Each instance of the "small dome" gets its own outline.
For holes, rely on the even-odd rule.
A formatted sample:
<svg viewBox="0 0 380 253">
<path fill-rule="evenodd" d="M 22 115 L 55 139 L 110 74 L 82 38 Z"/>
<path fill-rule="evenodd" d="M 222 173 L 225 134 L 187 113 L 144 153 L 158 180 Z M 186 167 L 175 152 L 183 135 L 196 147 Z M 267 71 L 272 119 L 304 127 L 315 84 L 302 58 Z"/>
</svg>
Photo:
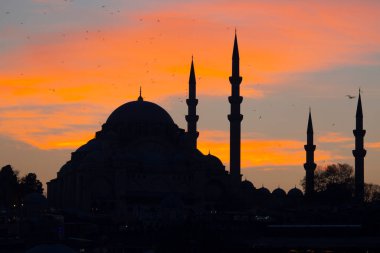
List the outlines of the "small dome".
<svg viewBox="0 0 380 253">
<path fill-rule="evenodd" d="M 138 101 L 134 101 L 123 104 L 111 113 L 106 122 L 106 125 L 111 126 L 116 125 L 116 126 L 134 123 L 142 123 L 171 125 L 175 123 L 174 122 L 169 114 L 161 107 L 157 104 L 139 99 Z"/>
<path fill-rule="evenodd" d="M 290 190 L 289 191 L 287 195 L 289 196 L 287 197 L 296 198 L 302 198 L 303 196 L 303 194 L 301 190 L 296 187 L 295 187 Z"/>
<path fill-rule="evenodd" d="M 278 187 L 278 189 L 277 187 L 274 191 L 273 189 L 272 195 L 277 198 L 285 198 L 286 196 L 286 192 L 282 189 Z"/>
<path fill-rule="evenodd" d="M 209 166 L 210 165 L 212 167 L 220 168 L 224 168 L 224 166 L 220 159 L 217 157 L 213 155 L 211 155 L 210 153 L 206 156 L 206 160 Z"/>
<path fill-rule="evenodd" d="M 245 180 L 241 182 L 241 188 L 244 190 L 255 190 L 255 188 L 252 182 L 248 181 L 249 180 Z"/>
<path fill-rule="evenodd" d="M 266 188 L 263 186 L 257 190 L 257 195 L 260 197 L 270 197 L 271 195 L 270 191 Z"/>
</svg>

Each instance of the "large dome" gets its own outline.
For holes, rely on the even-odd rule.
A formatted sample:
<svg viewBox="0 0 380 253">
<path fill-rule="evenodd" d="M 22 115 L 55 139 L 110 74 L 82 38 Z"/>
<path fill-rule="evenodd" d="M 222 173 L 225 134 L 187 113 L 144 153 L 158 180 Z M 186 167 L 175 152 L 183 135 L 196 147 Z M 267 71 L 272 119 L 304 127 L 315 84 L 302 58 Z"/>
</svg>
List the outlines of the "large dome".
<svg viewBox="0 0 380 253">
<path fill-rule="evenodd" d="M 170 124 L 174 124 L 174 122 L 170 115 L 161 107 L 153 102 L 143 101 L 141 97 L 136 101 L 134 101 L 123 104 L 111 113 L 106 122 L 107 125 L 121 125 L 139 123 L 162 124 L 166 125 Z"/>
</svg>

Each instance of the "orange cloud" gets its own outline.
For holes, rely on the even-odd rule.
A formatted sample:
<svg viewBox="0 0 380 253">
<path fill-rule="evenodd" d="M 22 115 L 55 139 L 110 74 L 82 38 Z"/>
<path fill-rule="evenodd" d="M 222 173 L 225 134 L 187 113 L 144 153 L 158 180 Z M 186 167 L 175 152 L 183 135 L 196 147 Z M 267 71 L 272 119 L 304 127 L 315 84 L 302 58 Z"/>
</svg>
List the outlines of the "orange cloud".
<svg viewBox="0 0 380 253">
<path fill-rule="evenodd" d="M 145 94 L 152 100 L 178 92 L 178 85 L 183 85 L 185 90 L 188 75 L 190 55 L 195 54 L 196 70 L 200 85 L 198 92 L 211 95 L 224 95 L 229 93 L 228 77 L 230 73 L 233 28 L 227 25 L 234 19 L 245 24 L 238 28 L 241 57 L 241 66 L 244 84 L 261 83 L 265 85 L 278 83 L 284 78 L 283 73 L 306 71 L 329 67 L 343 62 L 362 61 L 358 55 L 373 47 L 354 47 L 353 44 L 380 44 L 380 36 L 373 32 L 373 17 L 380 11 L 372 6 L 363 5 L 345 4 L 343 12 L 341 4 L 333 3 L 292 4 L 287 2 L 272 4 L 254 1 L 244 1 L 237 3 L 224 1 L 217 4 L 211 3 L 176 3 L 152 11 L 133 13 L 128 12 L 108 27 L 91 27 L 86 30 L 74 27 L 63 36 L 61 30 L 54 33 L 38 35 L 33 39 L 33 43 L 25 44 L 3 56 L 9 62 L 1 74 L 0 83 L 10 87 L 12 82 L 18 82 L 25 87 L 25 93 L 15 90 L 13 94 L 21 97 L 37 95 L 41 91 L 27 86 L 39 86 L 43 88 L 54 88 L 74 87 L 70 92 L 61 93 L 60 100 L 99 100 L 103 103 L 110 103 L 107 97 L 117 97 L 132 98 L 141 83 L 145 88 Z M 246 96 L 263 96 L 244 87 Z M 209 13 L 217 13 L 224 17 L 210 16 Z M 74 96 L 85 92 L 86 96 Z M 355 15 L 347 15 L 355 10 Z M 104 96 L 105 91 L 109 96 Z"/>
<path fill-rule="evenodd" d="M 84 29 L 80 25 L 47 33 L 40 32 L 26 40 L 17 28 L 12 30 L 12 35 L 19 38 L 19 43 L 10 49 L 1 53 L 2 62 L 0 70 L 0 85 L 2 89 L 1 107 L 14 106 L 47 106 L 57 104 L 75 103 L 90 106 L 96 104 L 107 114 L 123 102 L 136 99 L 139 85 L 143 85 L 143 96 L 152 101 L 159 101 L 168 96 L 185 96 L 191 55 L 194 54 L 199 94 L 222 96 L 230 95 L 230 85 L 228 80 L 231 70 L 231 61 L 233 34 L 231 23 L 237 23 L 243 80 L 242 91 L 243 96 L 266 97 L 262 91 L 257 91 L 253 83 L 273 86 L 287 78 L 286 73 L 313 71 L 345 63 L 370 63 L 361 56 L 380 46 L 380 35 L 374 32 L 380 10 L 377 3 L 373 5 L 348 3 L 343 6 L 338 2 L 320 3 L 300 3 L 296 5 L 290 2 L 272 4 L 260 1 L 242 1 L 238 3 L 227 1 L 215 2 L 198 2 L 174 3 L 145 11 L 131 12 L 126 10 L 112 22 L 108 19 L 106 24 L 90 26 Z M 3 113 L 2 133 L 42 148 L 54 148 L 73 145 L 90 137 L 99 121 L 104 121 L 92 107 L 84 114 L 78 115 L 79 106 L 63 112 L 47 115 L 38 111 L 11 111 Z M 270 160 L 269 154 L 278 143 L 244 141 L 248 152 L 268 151 L 255 156 L 246 153 L 246 160 L 251 164 Z M 52 134 L 47 130 L 62 129 L 67 122 L 78 125 L 92 125 L 85 130 L 77 128 Z M 348 141 L 347 137 L 332 134 L 320 138 L 321 142 L 339 142 Z M 275 163 L 285 163 L 286 156 L 277 155 Z M 41 126 L 46 132 L 37 137 L 35 133 Z M 281 141 L 279 145 L 290 146 L 298 143 Z M 224 150 L 228 148 L 225 143 L 219 148 Z M 209 145 L 214 149 L 213 141 Z M 260 150 L 257 143 L 263 146 Z M 297 156 L 302 156 L 302 150 Z"/>
<path fill-rule="evenodd" d="M 11 136 L 16 139 L 42 149 L 75 148 L 91 139 L 96 131 L 100 129 L 100 123 L 97 121 L 100 114 L 88 112 L 97 110 L 84 105 L 57 104 L 59 105 L 31 106 L 18 106 L 1 108 L 1 127 L 6 130 L 8 136 Z"/>
<path fill-rule="evenodd" d="M 376 149 L 380 149 L 380 142 L 368 142 L 370 143 L 366 143 L 365 146 L 369 148 Z"/>
<path fill-rule="evenodd" d="M 318 141 L 322 143 L 340 143 L 353 142 L 354 140 L 354 138 L 352 137 L 343 136 L 341 133 L 337 132 L 329 132 L 324 135 L 319 137 L 318 136 Z"/>
<path fill-rule="evenodd" d="M 296 140 L 284 139 L 252 139 L 243 137 L 242 142 L 241 155 L 242 167 L 283 166 L 291 166 L 298 165 L 302 167 L 305 160 L 304 142 Z M 229 132 L 221 131 L 202 131 L 199 138 L 198 147 L 204 153 L 208 153 L 208 151 L 220 158 L 227 167 L 229 162 Z M 316 150 L 316 161 L 330 161 L 334 158 L 333 154 L 328 151 L 324 151 Z"/>
</svg>

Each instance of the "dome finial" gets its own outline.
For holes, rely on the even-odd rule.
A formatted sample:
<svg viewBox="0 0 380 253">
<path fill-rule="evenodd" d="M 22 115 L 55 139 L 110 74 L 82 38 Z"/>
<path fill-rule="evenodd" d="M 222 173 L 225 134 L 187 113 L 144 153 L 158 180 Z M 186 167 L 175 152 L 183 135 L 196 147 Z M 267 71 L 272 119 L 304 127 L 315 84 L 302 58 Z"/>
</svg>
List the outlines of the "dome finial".
<svg viewBox="0 0 380 253">
<path fill-rule="evenodd" d="M 139 95 L 138 100 L 139 101 L 143 101 L 142 93 L 142 89 L 140 85 Z"/>
</svg>

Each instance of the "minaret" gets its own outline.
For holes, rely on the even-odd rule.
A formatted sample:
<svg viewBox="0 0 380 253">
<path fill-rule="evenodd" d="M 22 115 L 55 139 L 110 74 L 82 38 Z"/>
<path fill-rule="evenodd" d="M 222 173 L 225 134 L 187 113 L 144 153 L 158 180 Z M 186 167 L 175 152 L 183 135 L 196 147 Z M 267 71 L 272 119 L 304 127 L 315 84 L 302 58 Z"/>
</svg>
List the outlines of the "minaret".
<svg viewBox="0 0 380 253">
<path fill-rule="evenodd" d="M 364 148 L 364 137 L 366 132 L 363 128 L 363 114 L 362 109 L 360 89 L 359 90 L 359 95 L 356 113 L 356 129 L 352 131 L 355 137 L 355 150 L 353 150 L 353 154 L 355 158 L 355 198 L 360 202 L 364 202 L 364 158 L 366 154 L 366 150 Z"/>
<path fill-rule="evenodd" d="M 142 102 L 143 100 L 142 93 L 142 89 L 140 85 L 139 94 L 138 101 Z"/>
<path fill-rule="evenodd" d="M 314 172 L 316 168 L 316 164 L 314 162 L 314 152 L 316 148 L 316 145 L 314 145 L 313 138 L 313 127 L 312 122 L 311 111 L 309 108 L 309 115 L 307 129 L 307 144 L 303 146 L 306 152 L 306 163 L 304 163 L 304 167 L 306 171 L 306 180 L 305 195 L 308 199 L 309 198 L 313 195 L 314 191 Z"/>
<path fill-rule="evenodd" d="M 239 73 L 239 55 L 237 39 L 236 30 L 235 35 L 233 52 L 232 59 L 232 74 L 229 78 L 231 85 L 231 96 L 228 98 L 231 105 L 231 112 L 228 116 L 228 120 L 230 121 L 230 173 L 232 177 L 235 182 L 241 182 L 241 173 L 240 169 L 241 163 L 241 123 L 243 116 L 240 112 L 240 105 L 243 99 L 240 95 L 240 85 L 242 81 L 242 78 Z"/>
<path fill-rule="evenodd" d="M 191 147 L 195 149 L 197 148 L 197 139 L 199 135 L 199 133 L 197 130 L 197 122 L 199 118 L 199 117 L 196 113 L 196 107 L 198 103 L 198 99 L 196 99 L 196 82 L 195 73 L 194 69 L 193 58 L 192 59 L 190 72 L 189 81 L 189 97 L 186 101 L 186 102 L 188 106 L 188 115 L 184 116 L 187 122 L 187 130 Z"/>
</svg>

